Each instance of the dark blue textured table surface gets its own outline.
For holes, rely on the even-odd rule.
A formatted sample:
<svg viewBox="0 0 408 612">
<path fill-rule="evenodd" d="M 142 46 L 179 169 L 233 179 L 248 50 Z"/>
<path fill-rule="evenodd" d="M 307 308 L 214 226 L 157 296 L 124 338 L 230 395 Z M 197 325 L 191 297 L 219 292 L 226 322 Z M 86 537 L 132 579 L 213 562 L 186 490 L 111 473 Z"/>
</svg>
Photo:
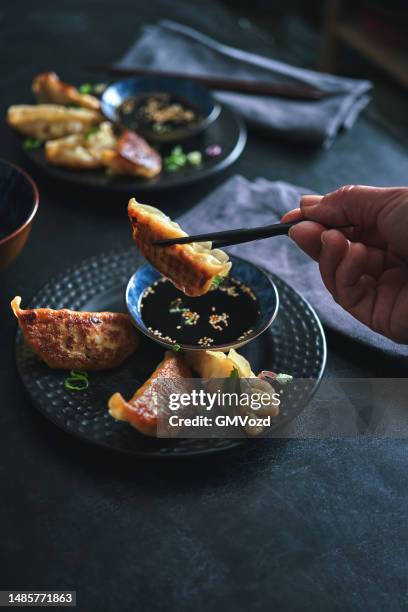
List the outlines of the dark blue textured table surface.
<svg viewBox="0 0 408 612">
<path fill-rule="evenodd" d="M 406 610 L 407 584 L 407 526 L 408 454 L 405 440 L 273 440 L 250 444 L 246 450 L 209 459 L 185 462 L 150 462 L 117 457 L 86 446 L 57 430 L 34 410 L 19 381 L 14 364 L 13 346 L 15 325 L 7 303 L 15 294 L 23 295 L 23 304 L 51 277 L 73 263 L 109 248 L 131 245 L 124 196 L 77 189 L 52 181 L 28 166 L 3 120 L 0 125 L 0 156 L 25 165 L 38 182 L 41 194 L 40 210 L 28 244 L 20 258 L 0 276 L 1 341 L 0 346 L 1 403 L 0 420 L 1 467 L 0 542 L 0 589 L 77 589 L 78 609 L 88 611 L 248 609 L 321 610 Z M 2 71 L 1 117 L 10 103 L 26 102 L 33 74 L 51 68 L 68 81 L 90 80 L 80 67 L 85 63 L 100 63 L 114 60 L 132 42 L 141 24 L 166 16 L 182 20 L 226 42 L 263 52 L 272 52 L 273 46 L 208 1 L 191 3 L 63 0 L 28 3 L 7 1 L 0 7 Z M 329 152 L 301 149 L 252 132 L 245 153 L 233 169 L 217 179 L 177 192 L 159 195 L 153 203 L 176 215 L 187 209 L 234 171 L 250 178 L 284 179 L 324 193 L 346 183 L 387 185 L 407 183 L 406 140 L 368 112 L 362 115 L 351 132 L 341 135 Z M 351 345 L 340 337 L 329 335 L 328 376 L 406 376 L 406 364 L 383 359 L 381 355 Z"/>
</svg>

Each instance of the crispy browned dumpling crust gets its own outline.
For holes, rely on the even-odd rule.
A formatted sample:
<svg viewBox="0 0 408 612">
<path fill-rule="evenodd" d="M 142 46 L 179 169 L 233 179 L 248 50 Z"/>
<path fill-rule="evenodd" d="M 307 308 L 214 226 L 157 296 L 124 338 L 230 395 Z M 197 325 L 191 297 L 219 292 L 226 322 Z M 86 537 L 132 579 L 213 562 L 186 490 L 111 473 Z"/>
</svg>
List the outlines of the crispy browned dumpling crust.
<svg viewBox="0 0 408 612">
<path fill-rule="evenodd" d="M 211 243 L 196 243 L 166 247 L 154 246 L 152 242 L 158 240 L 170 239 L 187 235 L 178 224 L 172 221 L 161 211 L 150 206 L 139 204 L 133 197 L 128 203 L 128 212 L 133 231 L 133 237 L 138 248 L 144 257 L 179 289 L 187 295 L 195 297 L 207 293 L 211 287 L 214 277 L 227 275 L 231 267 L 227 254 L 219 249 L 211 249 Z"/>
<path fill-rule="evenodd" d="M 40 103 L 52 103 L 64 105 L 73 104 L 92 110 L 100 110 L 100 101 L 95 97 L 88 94 L 81 94 L 75 87 L 60 80 L 58 76 L 55 72 L 46 72 L 38 75 L 34 78 L 32 85 L 32 89 Z"/>
<path fill-rule="evenodd" d="M 91 128 L 101 123 L 103 118 L 99 112 L 82 108 L 69 108 L 64 106 L 53 104 L 39 104 L 37 105 L 14 105 L 9 107 L 7 117 L 8 124 L 13 128 L 25 135 L 42 141 L 85 132 Z"/>
<path fill-rule="evenodd" d="M 164 381 L 157 385 L 158 379 L 167 379 L 171 385 L 181 378 L 191 378 L 192 374 L 190 369 L 182 357 L 170 351 L 166 352 L 164 360 L 159 364 L 153 373 L 143 385 L 138 389 L 130 400 L 126 401 L 120 393 L 116 393 L 110 397 L 108 404 L 110 415 L 117 420 L 126 421 L 141 433 L 153 436 L 157 434 L 157 426 L 158 418 L 156 404 L 158 400 L 157 396 L 161 393 L 164 395 L 164 400 L 168 399 L 167 394 L 168 390 Z"/>
<path fill-rule="evenodd" d="M 133 132 L 128 130 L 121 135 L 118 141 L 115 151 L 105 151 L 103 155 L 103 160 L 108 169 L 111 174 L 126 174 L 139 176 L 149 178 L 153 178 L 161 172 L 162 166 L 160 155 L 142 138 Z"/>
<path fill-rule="evenodd" d="M 68 370 L 73 369 L 88 371 L 109 369 L 117 367 L 130 355 L 135 351 L 138 345 L 138 337 L 129 315 L 120 313 L 100 312 L 78 312 L 65 309 L 55 310 L 44 308 L 24 310 L 20 308 L 21 299 L 18 295 L 11 303 L 12 310 L 17 318 L 24 337 L 27 343 L 31 348 L 49 367 Z"/>
</svg>

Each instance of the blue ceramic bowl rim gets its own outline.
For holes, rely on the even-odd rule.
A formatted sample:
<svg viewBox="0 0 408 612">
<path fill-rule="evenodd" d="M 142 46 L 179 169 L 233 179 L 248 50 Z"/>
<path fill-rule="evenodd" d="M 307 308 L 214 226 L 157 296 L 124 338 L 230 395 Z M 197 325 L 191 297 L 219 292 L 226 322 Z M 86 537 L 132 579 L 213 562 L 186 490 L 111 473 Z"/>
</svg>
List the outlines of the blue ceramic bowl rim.
<svg viewBox="0 0 408 612">
<path fill-rule="evenodd" d="M 32 190 L 33 197 L 33 201 L 31 211 L 26 220 L 17 228 L 10 234 L 9 234 L 2 239 L 0 239 L 0 245 L 4 244 L 16 236 L 26 228 L 32 221 L 38 209 L 39 203 L 39 191 L 37 186 L 35 182 L 32 178 L 27 172 L 17 165 L 2 158 L 0 158 L 0 165 L 7 166 L 11 168 L 26 179 L 30 186 Z"/>
<path fill-rule="evenodd" d="M 116 89 L 124 84 L 130 84 L 142 79 L 153 79 L 161 81 L 165 84 L 166 82 L 170 85 L 175 82 L 184 83 L 190 83 L 199 92 L 208 97 L 212 105 L 211 109 L 208 113 L 204 115 L 202 120 L 190 128 L 183 128 L 183 131 L 188 132 L 191 136 L 205 129 L 219 117 L 221 110 L 221 105 L 217 102 L 209 89 L 203 85 L 195 82 L 186 77 L 168 77 L 164 75 L 162 76 L 146 76 L 132 77 L 111 82 L 104 91 L 101 97 L 101 110 L 107 119 L 113 122 L 117 120 L 115 116 L 115 112 L 119 105 L 115 106 L 108 102 L 107 99 L 109 90 Z M 171 87 L 167 89 L 170 91 Z M 175 136 L 177 136 L 176 129 Z"/>
<path fill-rule="evenodd" d="M 241 262 L 251 267 L 261 274 L 268 284 L 271 290 L 271 298 L 275 297 L 275 302 L 274 306 L 263 323 L 259 327 L 255 327 L 254 331 L 243 339 L 239 341 L 233 341 L 223 345 L 208 346 L 204 348 L 196 345 L 182 344 L 178 344 L 181 350 L 187 350 L 191 351 L 198 350 L 210 350 L 226 352 L 232 348 L 238 348 L 255 339 L 271 326 L 277 316 L 279 308 L 279 294 L 277 288 L 270 275 L 262 268 L 250 261 L 230 254 L 230 259 L 232 263 L 237 262 Z M 164 347 L 174 350 L 175 345 L 159 338 L 147 329 L 140 314 L 140 307 L 143 291 L 141 291 L 135 308 L 130 301 L 130 294 L 136 278 L 143 270 L 150 269 L 156 273 L 159 279 L 162 275 L 149 263 L 145 263 L 138 268 L 130 278 L 126 287 L 125 298 L 126 306 L 134 324 L 142 333 Z M 139 315 L 141 323 L 133 315 L 135 310 Z"/>
</svg>

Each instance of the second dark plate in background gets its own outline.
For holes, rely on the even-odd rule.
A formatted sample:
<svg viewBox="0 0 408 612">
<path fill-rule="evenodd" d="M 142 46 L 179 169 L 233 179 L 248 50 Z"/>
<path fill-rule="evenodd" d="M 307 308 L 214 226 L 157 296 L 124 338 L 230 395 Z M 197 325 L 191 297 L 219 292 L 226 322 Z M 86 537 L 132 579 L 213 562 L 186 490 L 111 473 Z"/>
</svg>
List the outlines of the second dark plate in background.
<svg viewBox="0 0 408 612">
<path fill-rule="evenodd" d="M 74 170 L 50 165 L 46 159 L 43 148 L 29 149 L 24 151 L 31 161 L 55 178 L 80 185 L 129 192 L 145 192 L 183 186 L 201 180 L 218 173 L 230 166 L 239 158 L 246 144 L 247 132 L 244 121 L 229 108 L 223 105 L 219 118 L 202 133 L 188 140 L 183 140 L 181 144 L 185 152 L 199 150 L 202 154 L 202 166 L 189 166 L 174 172 L 163 170 L 161 174 L 152 179 L 148 179 L 125 176 L 108 176 L 103 169 L 93 170 Z M 221 151 L 218 156 L 212 157 L 205 154 L 206 149 L 215 145 L 219 146 Z M 173 143 L 161 146 L 160 153 L 164 158 L 175 147 Z"/>
</svg>

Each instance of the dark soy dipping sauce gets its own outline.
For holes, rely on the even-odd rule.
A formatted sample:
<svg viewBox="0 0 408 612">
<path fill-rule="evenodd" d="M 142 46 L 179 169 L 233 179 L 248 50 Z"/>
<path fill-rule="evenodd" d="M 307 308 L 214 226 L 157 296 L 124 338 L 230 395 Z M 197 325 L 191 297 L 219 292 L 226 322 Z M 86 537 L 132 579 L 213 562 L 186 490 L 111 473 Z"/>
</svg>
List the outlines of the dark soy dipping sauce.
<svg viewBox="0 0 408 612">
<path fill-rule="evenodd" d="M 223 345 L 243 338 L 251 333 L 260 314 L 258 299 L 252 290 L 236 279 L 228 277 L 217 287 L 213 287 L 207 294 L 200 297 L 188 297 L 182 293 L 167 279 L 161 278 L 145 290 L 141 302 L 141 316 L 146 327 L 160 339 L 177 344 L 186 344 L 211 348 L 212 346 Z"/>
<path fill-rule="evenodd" d="M 129 97 L 124 100 L 118 109 L 120 118 L 125 125 L 136 132 L 142 128 L 145 130 L 157 133 L 169 133 L 175 129 L 186 126 L 192 126 L 202 119 L 202 115 L 199 110 L 188 100 L 181 96 L 158 92 L 153 92 Z M 166 112 L 171 106 L 173 110 L 176 105 L 179 110 L 173 113 L 173 117 L 163 121 L 160 118 L 160 112 Z"/>
</svg>

